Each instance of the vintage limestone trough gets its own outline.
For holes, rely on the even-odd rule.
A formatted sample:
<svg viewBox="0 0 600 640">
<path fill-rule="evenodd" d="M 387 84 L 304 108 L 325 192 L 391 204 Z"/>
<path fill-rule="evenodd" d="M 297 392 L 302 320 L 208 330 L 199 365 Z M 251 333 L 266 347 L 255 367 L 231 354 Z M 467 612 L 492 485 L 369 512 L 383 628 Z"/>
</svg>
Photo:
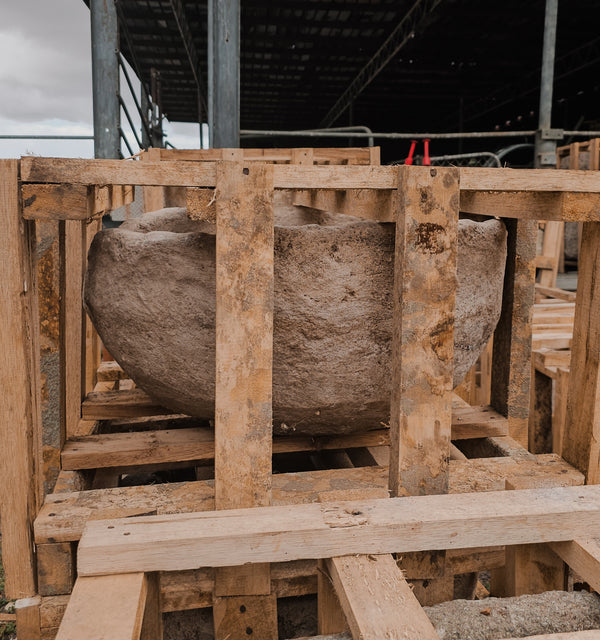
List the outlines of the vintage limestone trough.
<svg viewBox="0 0 600 640">
<path fill-rule="evenodd" d="M 333 434 L 378 428 L 389 419 L 394 240 L 395 226 L 289 207 L 280 207 L 276 213 L 273 382 L 273 432 L 281 434 Z M 215 385 L 215 231 L 212 225 L 190 220 L 182 207 L 158 211 L 97 234 L 91 246 L 83 302 L 104 344 L 137 385 L 162 404 L 176 412 L 209 419 L 213 417 Z M 506 231 L 502 222 L 492 219 L 481 223 L 466 219 L 459 222 L 458 273 L 455 330 L 454 385 L 459 384 L 488 341 L 499 319 L 506 254 Z"/>
</svg>

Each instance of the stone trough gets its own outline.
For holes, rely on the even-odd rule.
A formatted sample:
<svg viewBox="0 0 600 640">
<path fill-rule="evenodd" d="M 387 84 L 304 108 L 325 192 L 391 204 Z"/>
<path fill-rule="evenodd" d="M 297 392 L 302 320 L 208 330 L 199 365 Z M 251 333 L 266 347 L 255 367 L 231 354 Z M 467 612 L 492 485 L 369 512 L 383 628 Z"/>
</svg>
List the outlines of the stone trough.
<svg viewBox="0 0 600 640">
<path fill-rule="evenodd" d="M 276 211 L 275 248 L 273 387 L 273 432 L 280 434 L 332 434 L 374 429 L 388 422 L 390 399 L 394 226 L 283 206 Z M 97 234 L 91 246 L 84 290 L 84 304 L 105 346 L 137 385 L 172 411 L 208 419 L 214 418 L 215 368 L 215 231 L 212 225 L 188 219 L 185 209 L 175 208 L 158 211 Z M 500 315 L 506 248 L 506 231 L 502 222 L 492 219 L 480 223 L 467 219 L 459 221 L 458 276 L 455 328 L 454 387 L 460 383 L 491 337 Z"/>
</svg>

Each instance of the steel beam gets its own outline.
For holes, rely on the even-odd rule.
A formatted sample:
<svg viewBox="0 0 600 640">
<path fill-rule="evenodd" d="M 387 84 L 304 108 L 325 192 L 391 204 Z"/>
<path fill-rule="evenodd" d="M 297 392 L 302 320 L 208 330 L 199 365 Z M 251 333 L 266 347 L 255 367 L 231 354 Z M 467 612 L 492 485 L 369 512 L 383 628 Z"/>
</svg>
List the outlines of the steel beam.
<svg viewBox="0 0 600 640">
<path fill-rule="evenodd" d="M 93 101 L 94 140 L 94 153 L 96 158 L 118 158 L 120 150 L 120 115 L 119 96 L 118 27 L 117 12 L 114 0 L 90 0 L 91 27 L 92 69 Z"/>
<path fill-rule="evenodd" d="M 205 95 L 206 89 L 200 64 L 200 60 L 193 40 L 191 30 L 185 12 L 185 8 L 180 0 L 170 0 L 171 8 L 181 36 L 198 90 L 199 100 L 199 122 L 201 113 L 207 111 L 207 105 Z"/>
<path fill-rule="evenodd" d="M 355 78 L 327 113 L 320 123 L 320 127 L 327 127 L 334 123 L 349 107 L 360 94 L 377 76 L 407 42 L 414 38 L 417 31 L 421 29 L 442 0 L 417 0 L 377 51 L 358 73 Z"/>
<path fill-rule="evenodd" d="M 554 71 L 555 50 L 557 23 L 558 0 L 546 0 L 542 62 L 540 90 L 539 122 L 535 142 L 534 167 L 539 168 L 556 168 L 556 137 L 551 134 L 552 99 L 553 93 Z"/>
<path fill-rule="evenodd" d="M 208 0 L 208 29 L 209 95 L 209 118 L 212 146 L 218 148 L 238 148 L 240 141 L 240 0 Z"/>
</svg>

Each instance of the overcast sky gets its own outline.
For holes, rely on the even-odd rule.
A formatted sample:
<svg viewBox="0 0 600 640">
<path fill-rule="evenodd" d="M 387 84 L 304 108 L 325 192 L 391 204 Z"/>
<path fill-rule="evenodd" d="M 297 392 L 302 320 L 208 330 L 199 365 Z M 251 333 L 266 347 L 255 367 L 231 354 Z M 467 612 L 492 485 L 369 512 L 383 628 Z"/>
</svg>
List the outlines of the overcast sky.
<svg viewBox="0 0 600 640">
<path fill-rule="evenodd" d="M 82 0 L 0 0 L 0 135 L 30 134 L 89 135 L 93 134 L 92 115 L 91 59 L 89 11 Z M 18 157 L 28 153 L 49 156 L 93 157 L 93 141 L 64 141 L 6 140 L 0 139 L 0 157 Z M 170 142 L 181 149 L 199 146 L 197 125 L 174 123 L 166 127 Z M 122 81 L 121 91 L 128 103 L 127 88 Z M 126 119 L 122 116 L 122 126 L 126 128 Z"/>
</svg>

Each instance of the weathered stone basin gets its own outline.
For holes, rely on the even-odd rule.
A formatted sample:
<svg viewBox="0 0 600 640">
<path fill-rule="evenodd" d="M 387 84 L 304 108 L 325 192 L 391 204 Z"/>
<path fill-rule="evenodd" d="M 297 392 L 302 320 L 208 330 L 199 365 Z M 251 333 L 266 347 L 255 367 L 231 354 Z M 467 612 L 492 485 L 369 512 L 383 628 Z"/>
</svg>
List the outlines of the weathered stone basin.
<svg viewBox="0 0 600 640">
<path fill-rule="evenodd" d="M 287 206 L 276 215 L 273 386 L 274 432 L 279 433 L 341 433 L 377 428 L 389 418 L 394 226 L 350 218 L 306 213 Z M 84 296 L 86 307 L 106 347 L 141 389 L 174 411 L 204 418 L 214 417 L 215 334 L 215 247 L 214 226 L 189 220 L 184 209 L 165 209 L 97 234 L 90 249 Z M 499 318 L 506 253 L 506 229 L 498 219 L 481 223 L 461 219 L 459 226 L 458 272 L 455 331 L 455 386 L 461 381 L 489 339 Z"/>
</svg>

